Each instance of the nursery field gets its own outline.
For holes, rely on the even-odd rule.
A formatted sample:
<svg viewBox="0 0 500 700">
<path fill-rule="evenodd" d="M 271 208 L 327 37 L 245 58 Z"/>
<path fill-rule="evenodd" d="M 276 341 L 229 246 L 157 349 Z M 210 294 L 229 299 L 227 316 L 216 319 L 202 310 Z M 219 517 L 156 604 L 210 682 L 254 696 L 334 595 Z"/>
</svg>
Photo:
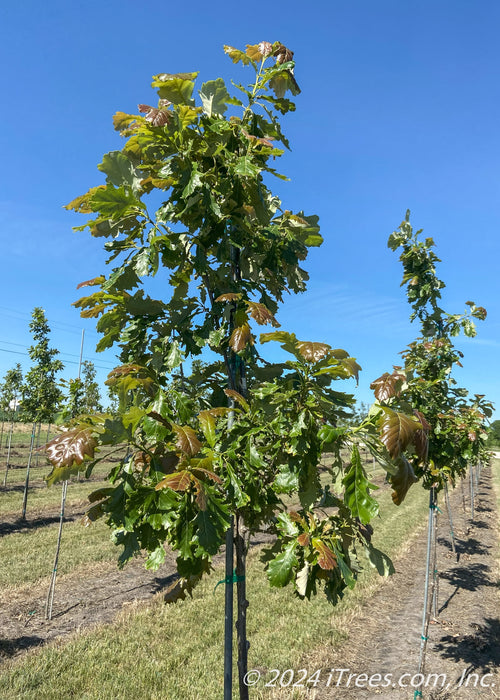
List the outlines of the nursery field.
<svg viewBox="0 0 500 700">
<path fill-rule="evenodd" d="M 224 576 L 222 559 L 215 559 L 215 570 L 194 590 L 193 597 L 169 606 L 164 603 L 165 589 L 176 579 L 173 554 L 157 572 L 147 571 L 139 558 L 120 571 L 116 565 L 117 551 L 103 522 L 84 528 L 81 523 L 88 493 L 100 484 L 116 455 L 94 472 L 91 484 L 75 477 L 69 485 L 52 620 L 45 620 L 45 605 L 58 532 L 61 486 L 46 488 L 42 478 L 50 470 L 40 455 L 38 467 L 33 469 L 26 521 L 19 520 L 24 474 L 21 463 L 29 442 L 16 437 L 18 460 L 0 494 L 0 697 L 5 700 L 24 699 L 54 700 L 65 697 L 99 700 L 130 698 L 161 700 L 218 699 L 222 697 L 223 669 L 224 586 L 214 587 Z M 377 486 L 382 518 L 375 520 L 374 544 L 391 555 L 397 573 L 385 580 L 372 569 L 364 570 L 355 589 L 347 593 L 335 609 L 321 596 L 298 605 L 291 589 L 270 589 L 258 555 L 266 534 L 255 540 L 250 552 L 247 580 L 249 602 L 248 631 L 251 698 L 413 698 L 415 690 L 410 684 L 418 666 L 423 601 L 428 493 L 417 483 L 411 496 L 398 509 L 392 504 L 390 487 L 383 482 L 383 473 L 365 458 L 365 467 Z M 450 497 L 457 557 L 451 550 L 450 524 L 444 504 L 438 518 L 438 592 L 430 628 L 424 672 L 430 679 L 421 696 L 431 698 L 500 697 L 500 657 L 498 513 L 500 498 L 500 459 L 482 469 L 475 492 L 473 519 L 469 480 L 457 484 Z M 5 465 L 3 446 L 0 455 L 0 483 Z M 459 682 L 464 671 L 472 672 L 467 684 Z"/>
</svg>

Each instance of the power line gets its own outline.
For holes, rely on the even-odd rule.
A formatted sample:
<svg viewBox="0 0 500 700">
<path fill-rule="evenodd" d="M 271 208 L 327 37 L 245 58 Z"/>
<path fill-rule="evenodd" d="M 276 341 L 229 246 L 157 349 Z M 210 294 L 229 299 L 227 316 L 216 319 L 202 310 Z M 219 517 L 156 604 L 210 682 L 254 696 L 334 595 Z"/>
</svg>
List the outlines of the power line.
<svg viewBox="0 0 500 700">
<path fill-rule="evenodd" d="M 16 354 L 30 357 L 29 354 L 25 352 L 10 350 L 4 348 L 0 348 L 0 352 L 6 352 L 12 354 Z M 88 360 L 91 361 L 95 368 L 109 371 L 110 367 L 105 367 L 95 364 L 92 360 Z M 65 364 L 74 364 L 78 366 L 79 362 L 72 360 L 65 360 Z M 110 363 L 111 367 L 113 366 L 113 363 Z M 60 353 L 63 354 L 65 353 Z"/>
<path fill-rule="evenodd" d="M 11 341 L 0 340 L 0 343 L 10 345 L 27 349 L 25 344 L 16 343 Z M 72 357 L 76 357 L 80 358 L 78 354 L 70 353 L 63 351 L 58 351 L 58 354 L 65 356 Z M 102 360 L 97 360 L 104 364 L 108 364 L 111 367 L 115 366 L 113 362 L 101 359 Z M 20 354 L 26 354 L 25 352 Z M 8 351 L 6 349 L 3 351 Z M 90 358 L 85 358 L 88 359 Z"/>
</svg>

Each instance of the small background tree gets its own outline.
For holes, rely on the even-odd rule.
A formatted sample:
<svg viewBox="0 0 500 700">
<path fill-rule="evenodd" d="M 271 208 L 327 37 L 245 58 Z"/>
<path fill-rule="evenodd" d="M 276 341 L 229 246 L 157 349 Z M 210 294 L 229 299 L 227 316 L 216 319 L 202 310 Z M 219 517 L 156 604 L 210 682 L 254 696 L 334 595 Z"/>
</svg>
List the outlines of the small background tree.
<svg viewBox="0 0 500 700">
<path fill-rule="evenodd" d="M 30 469 L 35 442 L 36 428 L 38 423 L 38 435 L 37 444 L 39 440 L 41 423 L 46 422 L 50 424 L 53 420 L 63 396 L 63 394 L 56 377 L 57 373 L 63 369 L 64 365 L 57 357 L 60 351 L 49 347 L 49 338 L 50 330 L 43 308 L 35 307 L 32 313 L 32 318 L 29 327 L 35 343 L 29 349 L 29 355 L 33 363 L 24 380 L 22 387 L 22 393 L 21 412 L 23 419 L 33 423 L 23 499 L 22 518 L 26 517 L 26 511 Z"/>
</svg>

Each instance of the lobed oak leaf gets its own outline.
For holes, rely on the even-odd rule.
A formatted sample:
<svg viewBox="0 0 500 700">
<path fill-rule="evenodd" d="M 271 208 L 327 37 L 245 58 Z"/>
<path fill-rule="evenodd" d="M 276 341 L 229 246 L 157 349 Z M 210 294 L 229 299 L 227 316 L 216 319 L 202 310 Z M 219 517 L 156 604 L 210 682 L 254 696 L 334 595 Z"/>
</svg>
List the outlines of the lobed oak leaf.
<svg viewBox="0 0 500 700">
<path fill-rule="evenodd" d="M 297 348 L 300 355 L 308 362 L 317 362 L 327 356 L 332 347 L 327 344 L 318 342 L 300 341 L 297 344 Z"/>
<path fill-rule="evenodd" d="M 248 412 L 250 408 L 248 403 L 244 397 L 238 392 L 232 389 L 224 389 L 224 393 L 230 398 L 235 400 L 236 402 L 240 404 L 243 409 Z"/>
<path fill-rule="evenodd" d="M 302 533 L 297 537 L 297 541 L 301 546 L 305 547 L 309 545 L 311 540 L 309 534 L 307 533 Z"/>
<path fill-rule="evenodd" d="M 176 444 L 179 449 L 189 456 L 194 456 L 199 452 L 202 446 L 201 442 L 198 439 L 194 430 L 188 426 L 181 426 L 173 423 L 171 427 L 177 436 Z"/>
<path fill-rule="evenodd" d="M 45 449 L 49 460 L 55 467 L 69 467 L 82 464 L 85 458 L 93 458 L 97 442 L 92 434 L 92 428 L 86 425 L 82 427 L 77 427 L 70 430 L 66 430 L 54 438 L 45 445 Z"/>
<path fill-rule="evenodd" d="M 99 285 L 103 282 L 105 281 L 105 277 L 102 275 L 99 276 L 94 278 L 80 283 L 77 285 L 76 289 L 79 289 L 86 286 L 95 286 Z"/>
<path fill-rule="evenodd" d="M 251 45 L 247 44 L 245 52 L 251 61 L 261 61 L 263 55 L 259 48 L 261 44 Z"/>
<path fill-rule="evenodd" d="M 391 374 L 386 372 L 370 384 L 370 388 L 374 391 L 375 397 L 379 402 L 386 402 L 390 399 L 399 395 L 405 376 L 399 372 L 396 371 Z"/>
<path fill-rule="evenodd" d="M 258 50 L 261 55 L 265 57 L 270 56 L 273 52 L 273 47 L 271 43 L 266 41 L 263 41 L 258 44 Z"/>
<path fill-rule="evenodd" d="M 334 553 L 323 541 L 318 538 L 313 538 L 312 542 L 314 549 L 318 552 L 319 556 L 318 561 L 319 566 L 324 570 L 332 570 L 338 566 L 336 557 Z"/>
<path fill-rule="evenodd" d="M 164 488 L 169 488 L 175 491 L 186 491 L 190 486 L 192 482 L 192 477 L 190 472 L 186 470 L 180 470 L 166 476 L 155 486 L 155 490 L 160 490 Z"/>
<path fill-rule="evenodd" d="M 215 302 L 230 302 L 235 301 L 241 299 L 242 295 L 241 293 L 232 293 L 228 292 L 230 293 L 225 293 L 219 296 L 215 299 Z"/>
<path fill-rule="evenodd" d="M 250 315 L 255 321 L 261 325 L 265 325 L 268 323 L 275 327 L 279 327 L 280 325 L 276 320 L 274 316 L 268 308 L 264 304 L 248 301 L 246 301 L 247 307 Z"/>
<path fill-rule="evenodd" d="M 229 342 L 230 347 L 237 353 L 243 351 L 248 344 L 252 345 L 254 342 L 253 337 L 251 333 L 249 323 L 245 323 L 240 326 L 236 327 L 233 331 L 230 337 Z"/>
<path fill-rule="evenodd" d="M 249 65 L 250 60 L 246 53 L 240 50 L 228 45 L 224 45 L 224 52 L 232 59 L 233 63 L 237 63 L 241 60 L 244 65 Z"/>
<path fill-rule="evenodd" d="M 139 103 L 138 108 L 141 113 L 146 113 L 145 120 L 149 122 L 156 127 L 165 125 L 172 119 L 173 113 L 165 108 L 155 108 L 151 106 Z M 166 105 L 170 105 L 172 103 L 167 100 L 160 100 L 160 102 Z"/>
</svg>

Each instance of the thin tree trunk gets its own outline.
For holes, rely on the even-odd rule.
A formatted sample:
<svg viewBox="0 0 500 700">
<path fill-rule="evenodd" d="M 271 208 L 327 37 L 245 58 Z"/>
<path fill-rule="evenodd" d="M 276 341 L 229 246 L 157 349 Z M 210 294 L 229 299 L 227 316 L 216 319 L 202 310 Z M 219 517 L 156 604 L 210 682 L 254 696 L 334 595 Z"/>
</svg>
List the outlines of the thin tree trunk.
<svg viewBox="0 0 500 700">
<path fill-rule="evenodd" d="M 34 421 L 32 428 L 30 447 L 27 466 L 25 483 L 23 497 L 23 502 L 21 519 L 24 520 L 26 519 L 26 511 L 28 494 L 29 480 L 30 470 L 35 439 L 36 431 L 36 427 L 37 425 Z"/>
<path fill-rule="evenodd" d="M 471 515 L 471 519 L 473 522 L 474 518 L 474 485 L 473 468 L 471 464 L 469 468 L 470 474 L 470 493 Z"/>
<path fill-rule="evenodd" d="M 56 550 L 52 575 L 47 598 L 45 615 L 46 619 L 51 620 L 52 618 L 52 610 L 55 590 L 55 586 L 57 573 L 58 561 L 61 543 L 64 516 L 66 496 L 67 493 L 68 481 L 64 481 L 62 486 L 61 505 L 59 529 Z"/>
<path fill-rule="evenodd" d="M 429 590 L 430 571 L 432 566 L 433 538 L 435 523 L 435 508 L 436 504 L 435 493 L 435 489 L 431 488 L 429 496 L 428 534 L 427 547 L 427 551 L 424 592 L 424 603 L 419 660 L 418 669 L 419 674 L 423 673 L 425 662 L 425 657 L 430 619 Z"/>
<path fill-rule="evenodd" d="M 38 425 L 38 428 L 36 441 L 36 445 L 35 452 L 36 450 L 35 461 L 35 467 L 39 467 L 39 454 L 38 449 L 40 446 L 41 421 Z"/>
<path fill-rule="evenodd" d="M 448 486 L 446 482 L 445 483 L 444 489 L 445 493 L 445 497 L 447 508 L 449 520 L 450 528 L 450 533 L 452 550 L 458 561 L 459 558 L 456 549 L 455 541 L 453 524 L 451 507 L 449 497 Z"/>
<path fill-rule="evenodd" d="M 1 448 L 3 443 L 4 425 L 4 424 L 5 421 L 3 419 L 1 423 L 0 438 L 0 450 Z"/>
<path fill-rule="evenodd" d="M 9 433 L 7 454 L 6 467 L 5 475 L 4 476 L 3 487 L 6 487 L 7 482 L 7 478 L 10 465 L 10 461 L 12 442 L 13 431 L 14 423 L 14 419 L 12 419 L 10 433 Z"/>
<path fill-rule="evenodd" d="M 234 553 L 234 519 L 231 515 L 231 524 L 226 534 L 225 571 L 225 624 L 224 628 L 225 632 L 224 637 L 224 700 L 232 700 L 233 638 L 233 575 Z"/>
<path fill-rule="evenodd" d="M 247 547 L 242 533 L 243 521 L 238 515 L 236 521 L 236 536 L 235 540 L 236 560 L 237 609 L 237 617 L 236 626 L 237 634 L 238 656 L 239 694 L 240 700 L 248 700 L 249 696 L 248 686 L 245 682 L 248 668 L 248 650 L 250 645 L 247 639 L 246 616 L 249 603 L 246 597 L 246 565 Z"/>
</svg>

